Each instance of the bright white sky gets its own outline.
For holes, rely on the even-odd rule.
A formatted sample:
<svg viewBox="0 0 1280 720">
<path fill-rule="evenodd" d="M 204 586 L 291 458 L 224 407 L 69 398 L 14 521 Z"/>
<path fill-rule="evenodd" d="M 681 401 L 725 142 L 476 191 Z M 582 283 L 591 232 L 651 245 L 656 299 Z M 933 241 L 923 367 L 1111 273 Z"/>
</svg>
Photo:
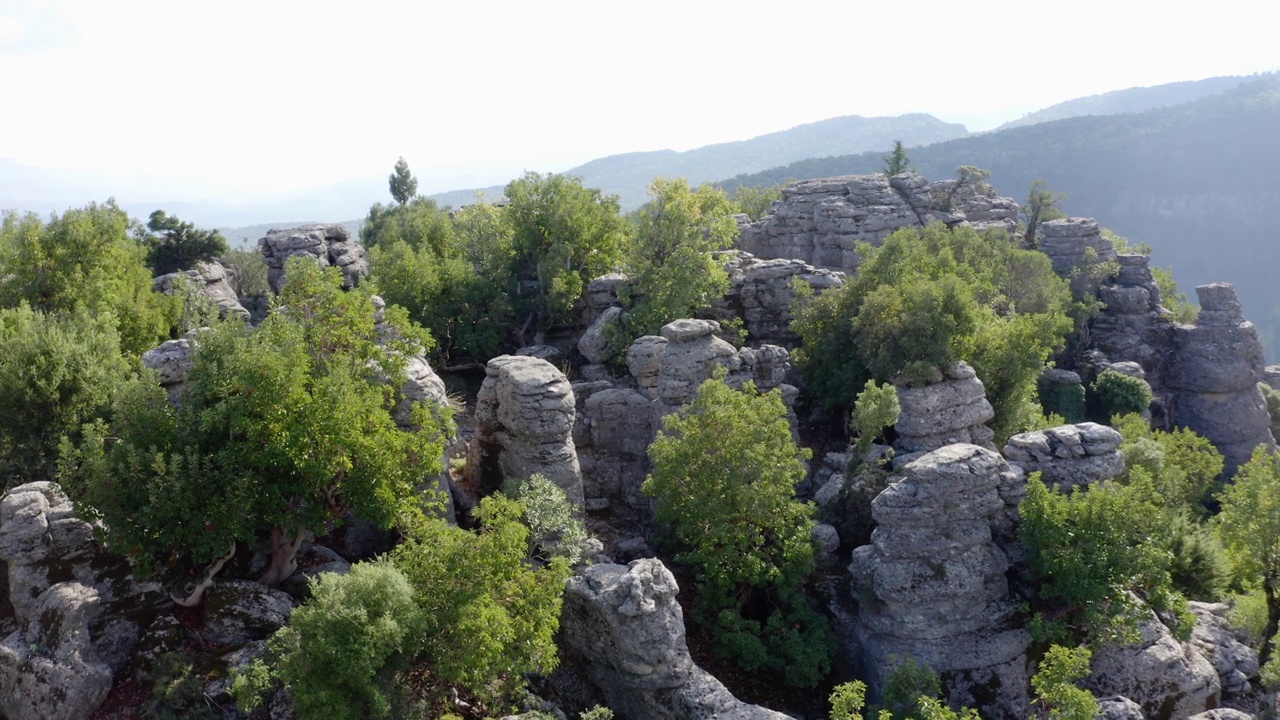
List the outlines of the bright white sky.
<svg viewBox="0 0 1280 720">
<path fill-rule="evenodd" d="M 839 115 L 888 115 L 924 111 L 980 130 L 1062 100 L 1129 87 L 1280 68 L 1280 48 L 1274 37 L 1280 10 L 1264 0 L 1218 0 L 1208 3 L 1066 0 L 1055 3 L 931 1 L 731 2 L 644 0 L 442 2 L 230 0 L 0 0 L 0 156 L 43 167 L 180 178 L 250 193 L 281 193 L 389 172 L 397 157 L 404 154 L 426 192 L 507 181 L 523 170 L 561 171 L 594 157 L 637 150 L 682 149 L 745 138 Z"/>
</svg>

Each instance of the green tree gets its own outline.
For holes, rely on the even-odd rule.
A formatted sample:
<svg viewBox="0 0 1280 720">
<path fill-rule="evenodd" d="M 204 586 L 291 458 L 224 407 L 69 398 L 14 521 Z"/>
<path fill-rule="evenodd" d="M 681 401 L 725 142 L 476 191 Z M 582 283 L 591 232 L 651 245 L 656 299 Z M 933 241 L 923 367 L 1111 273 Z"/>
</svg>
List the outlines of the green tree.
<svg viewBox="0 0 1280 720">
<path fill-rule="evenodd" d="M 404 356 L 420 349 L 426 338 L 390 307 L 385 317 L 399 335 L 378 345 L 370 290 L 362 288 L 343 293 L 340 273 L 297 258 L 287 265 L 286 283 L 274 312 L 254 330 L 229 321 L 199 335 L 194 364 L 179 409 L 172 408 L 150 374 L 128 384 L 117 401 L 112 424 L 89 426 L 79 447 L 64 446 L 61 479 L 79 495 L 78 511 L 100 521 L 109 548 L 135 558 L 146 569 L 154 559 L 176 556 L 212 565 L 178 601 L 194 604 L 239 541 L 254 543 L 269 533 L 271 560 L 260 581 L 271 585 L 289 576 L 296 567 L 294 556 L 307 530 L 321 531 L 353 510 L 367 520 L 387 527 L 416 502 L 415 485 L 442 470 L 443 409 L 418 406 L 416 431 L 399 429 L 392 415 Z"/>
<path fill-rule="evenodd" d="M 60 216 L 54 214 L 46 224 L 33 214 L 6 213 L 0 229 L 0 306 L 15 307 L 25 301 L 34 310 L 47 313 L 70 313 L 82 308 L 96 316 L 111 314 L 116 321 L 123 353 L 132 360 L 168 337 L 171 325 L 181 311 L 181 299 L 151 292 L 152 276 L 144 261 L 146 249 L 129 235 L 130 219 L 111 199 L 104 204 L 69 210 Z"/>
<path fill-rule="evenodd" d="M 782 199 L 782 189 L 786 183 L 757 186 L 738 186 L 734 192 L 734 202 L 738 205 L 739 211 L 747 215 L 752 222 L 759 220 L 768 214 L 774 202 Z"/>
<path fill-rule="evenodd" d="M 1151 388 L 1145 380 L 1124 374 L 1112 369 L 1105 369 L 1095 380 L 1089 388 L 1086 398 L 1088 416 L 1095 422 L 1108 423 L 1114 415 L 1147 412 L 1152 400 Z"/>
<path fill-rule="evenodd" d="M 1215 519 L 1215 527 L 1239 573 L 1246 579 L 1261 586 L 1266 601 L 1267 617 L 1263 632 L 1263 645 L 1260 652 L 1260 661 L 1265 665 L 1275 652 L 1275 636 L 1280 625 L 1280 457 L 1270 453 L 1261 444 L 1254 452 L 1250 460 L 1237 471 L 1232 483 L 1228 484 L 1218 496 L 1222 509 Z"/>
<path fill-rule="evenodd" d="M 146 261 L 154 274 L 159 275 L 189 269 L 199 262 L 213 259 L 228 252 L 228 246 L 224 237 L 216 230 L 199 230 L 194 224 L 182 221 L 175 216 L 169 216 L 162 210 L 156 210 L 151 214 L 146 227 L 152 233 L 144 238 L 148 249 Z"/>
<path fill-rule="evenodd" d="M 891 385 L 877 383 L 873 380 L 868 380 L 863 390 L 856 398 L 851 420 L 851 429 L 856 433 L 857 439 L 854 451 L 858 463 L 869 452 L 874 441 L 883 431 L 897 422 L 901 411 L 896 389 Z"/>
<path fill-rule="evenodd" d="M 620 216 L 617 196 L 603 196 L 599 190 L 585 187 L 579 178 L 554 174 L 546 175 L 530 172 L 508 184 L 504 192 L 510 203 L 507 209 L 512 229 L 514 300 L 519 326 L 517 333 L 522 342 L 530 329 L 534 333 L 533 344 L 542 344 L 547 330 L 556 325 L 571 321 L 571 312 L 588 281 L 617 267 L 627 238 L 627 222 Z"/>
<path fill-rule="evenodd" d="M 704 381 L 692 403 L 664 419 L 663 428 L 649 449 L 654 466 L 642 489 L 657 500 L 657 519 L 670 525 L 682 549 L 676 557 L 692 569 L 699 586 L 696 616 L 703 625 L 712 627 L 718 650 L 749 670 L 768 668 L 783 671 L 787 685 L 813 686 L 827 673 L 834 642 L 825 618 L 811 608 L 802 587 L 813 567 L 812 506 L 794 500 L 794 485 L 804 478 L 807 450 L 796 447 L 778 390 L 760 396 L 750 382 L 741 393 L 727 386 L 722 377 Z"/>
<path fill-rule="evenodd" d="M 883 172 L 886 176 L 891 177 L 901 173 L 907 172 L 909 168 L 909 159 L 901 140 L 895 140 L 893 148 L 890 153 L 884 156 L 883 161 Z"/>
<path fill-rule="evenodd" d="M 1092 693 L 1075 685 L 1090 674 L 1090 662 L 1092 654 L 1087 647 L 1069 648 L 1053 644 L 1047 651 L 1031 681 L 1035 717 L 1045 720 L 1093 720 L 1098 713 L 1098 704 Z"/>
<path fill-rule="evenodd" d="M 52 479 L 58 446 L 63 436 L 77 437 L 82 424 L 106 416 L 118 388 L 132 372 L 131 364 L 121 355 L 114 317 L 108 314 L 96 318 L 83 310 L 68 314 L 50 314 L 32 310 L 24 303 L 13 309 L 0 309 L 0 416 L 6 419 L 0 426 L 0 483 L 5 489 L 19 482 Z"/>
<path fill-rule="evenodd" d="M 395 164 L 393 172 L 388 178 L 390 193 L 397 204 L 403 207 L 416 196 L 418 183 L 412 174 L 405 159 L 401 156 Z"/>
<path fill-rule="evenodd" d="M 1027 202 L 1020 210 L 1025 228 L 1023 241 L 1026 247 L 1037 247 L 1037 240 L 1036 233 L 1041 223 L 1066 217 L 1065 213 L 1060 209 L 1060 205 L 1066 198 L 1065 194 L 1051 191 L 1044 179 L 1036 179 L 1030 189 Z"/>
<path fill-rule="evenodd" d="M 707 184 L 692 190 L 684 178 L 673 180 L 657 179 L 649 188 L 651 200 L 634 214 L 635 227 L 627 258 L 632 280 L 621 291 L 620 298 L 628 309 L 627 324 L 631 337 L 657 334 L 663 325 L 707 307 L 729 288 L 728 274 L 712 253 L 730 248 L 739 233 L 733 216 L 737 209 L 722 191 Z"/>
</svg>

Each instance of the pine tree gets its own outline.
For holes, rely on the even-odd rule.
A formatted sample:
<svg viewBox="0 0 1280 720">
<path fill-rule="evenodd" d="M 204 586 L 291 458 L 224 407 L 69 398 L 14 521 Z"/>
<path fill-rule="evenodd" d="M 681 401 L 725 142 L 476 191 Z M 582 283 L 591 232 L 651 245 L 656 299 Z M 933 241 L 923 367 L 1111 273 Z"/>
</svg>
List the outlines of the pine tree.
<svg viewBox="0 0 1280 720">
<path fill-rule="evenodd" d="M 401 156 L 395 165 L 394 171 L 389 177 L 389 185 L 392 196 L 399 205 L 403 206 L 416 195 L 418 182 L 410 172 L 407 162 Z"/>
<path fill-rule="evenodd" d="M 902 141 L 896 139 L 892 152 L 883 158 L 884 164 L 884 174 L 891 177 L 900 173 L 907 172 L 909 168 L 909 159 L 903 146 Z"/>
</svg>

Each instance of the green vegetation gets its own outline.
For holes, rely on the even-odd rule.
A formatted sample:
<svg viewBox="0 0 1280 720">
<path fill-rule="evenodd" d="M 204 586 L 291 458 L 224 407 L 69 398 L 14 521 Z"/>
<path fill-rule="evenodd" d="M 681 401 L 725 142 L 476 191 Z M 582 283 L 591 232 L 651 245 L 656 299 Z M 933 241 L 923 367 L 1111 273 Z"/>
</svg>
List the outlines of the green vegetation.
<svg viewBox="0 0 1280 720">
<path fill-rule="evenodd" d="M 981 235 L 966 226 L 949 229 L 936 223 L 922 230 L 904 229 L 892 234 L 880 248 L 862 247 L 864 259 L 858 274 L 842 287 L 796 305 L 793 326 L 804 342 L 794 355 L 813 394 L 829 406 L 848 408 L 868 380 L 887 381 L 901 371 L 917 382 L 960 359 L 974 366 L 996 411 L 995 427 L 1000 440 L 1036 425 L 1043 414 L 1036 400 L 1036 382 L 1051 353 L 1061 348 L 1072 324 L 1068 314 L 1071 303 L 1066 283 L 1054 275 L 1046 255 L 1016 248 L 1005 233 L 991 232 Z"/>
<path fill-rule="evenodd" d="M 869 452 L 874 441 L 886 429 L 896 423 L 901 411 L 896 389 L 891 385 L 877 383 L 873 380 L 868 380 L 862 392 L 856 397 L 850 426 L 857 438 L 854 448 L 854 462 L 861 462 L 863 457 Z"/>
<path fill-rule="evenodd" d="M 750 220 L 754 222 L 768 215 L 773 203 L 782 199 L 782 189 L 786 183 L 754 187 L 744 186 L 737 187 L 733 195 L 733 200 L 738 206 L 739 211 L 747 215 Z"/>
<path fill-rule="evenodd" d="M 1066 198 L 1065 194 L 1054 192 L 1049 189 L 1046 181 L 1042 179 L 1036 179 L 1030 188 L 1027 202 L 1019 211 L 1025 228 L 1023 240 L 1025 247 L 1037 247 L 1037 231 L 1040 224 L 1047 221 L 1064 218 L 1066 214 L 1059 208 Z"/>
<path fill-rule="evenodd" d="M 340 272 L 298 259 L 288 265 L 287 280 L 274 313 L 254 330 L 229 321 L 199 335 L 197 352 L 180 410 L 167 404 L 164 392 L 149 375 L 128 382 L 118 397 L 112 422 L 86 426 L 82 443 L 64 443 L 60 481 L 79 498 L 78 510 L 91 520 L 103 520 L 102 531 L 109 547 L 136 560 L 144 570 L 153 560 L 176 556 L 220 567 L 237 541 L 257 542 L 259 534 L 270 531 L 272 558 L 261 582 L 276 583 L 294 570 L 294 556 L 306 530 L 321 530 L 353 509 L 365 519 L 387 527 L 407 508 L 421 479 L 441 471 L 444 409 L 420 407 L 415 418 L 422 428 L 411 432 L 398 428 L 392 416 L 396 384 L 384 381 L 401 371 L 404 356 L 428 340 L 390 308 L 386 318 L 401 334 L 386 347 L 377 344 L 369 289 L 342 292 Z M 209 576 L 196 583 L 185 602 L 197 602 Z"/>
<path fill-rule="evenodd" d="M 152 234 L 144 236 L 143 240 L 147 247 L 146 262 L 154 274 L 159 275 L 190 269 L 199 262 L 213 259 L 228 252 L 227 242 L 217 230 L 199 230 L 191 223 L 183 222 L 174 216 L 168 216 L 163 210 L 156 210 L 151 215 L 146 227 Z"/>
<path fill-rule="evenodd" d="M 890 153 L 884 156 L 883 173 L 887 176 L 891 177 L 908 171 L 910 167 L 910 162 L 901 140 L 895 140 L 893 147 Z"/>
<path fill-rule="evenodd" d="M 508 478 L 504 484 L 503 491 L 508 497 L 520 501 L 523 509 L 523 520 L 530 530 L 530 554 L 545 562 L 554 557 L 561 557 L 572 566 L 583 560 L 589 536 L 582 521 L 577 515 L 563 490 L 542 475 L 535 474 L 525 479 Z"/>
<path fill-rule="evenodd" d="M 389 186 L 392 197 L 398 205 L 403 206 L 416 196 L 418 183 L 412 175 L 404 158 L 400 157 L 396 162 L 393 172 L 388 179 Z"/>
<path fill-rule="evenodd" d="M 1261 633 L 1262 645 L 1259 658 L 1264 665 L 1273 657 L 1275 649 L 1275 636 L 1280 623 L 1280 457 L 1268 453 L 1265 447 L 1259 445 L 1250 460 L 1237 471 L 1232 483 L 1228 484 L 1218 496 L 1222 509 L 1213 523 L 1240 577 L 1250 585 L 1260 587 L 1266 603 L 1266 621 Z"/>
<path fill-rule="evenodd" d="M 1098 704 L 1092 693 L 1078 687 L 1074 684 L 1090 675 L 1091 651 L 1085 647 L 1070 648 L 1054 645 L 1047 651 L 1031 681 L 1035 717 L 1045 720 L 1093 720 L 1098 714 Z"/>
<path fill-rule="evenodd" d="M 807 687 L 818 683 L 829 669 L 834 640 L 824 617 L 812 608 L 802 588 L 813 567 L 812 508 L 793 499 L 794 486 L 805 477 L 803 461 L 809 451 L 796 448 L 778 390 L 760 396 L 750 384 L 739 393 L 719 378 L 704 382 L 692 403 L 665 419 L 662 430 L 649 449 L 654 466 L 643 490 L 657 499 L 657 519 L 670 525 L 682 549 L 675 557 L 691 568 L 699 586 L 695 620 L 712 631 L 718 651 L 748 670 L 769 669 L 782 672 L 787 685 Z"/>
<path fill-rule="evenodd" d="M 1091 386 L 1087 395 L 1087 416 L 1095 422 L 1106 423 L 1116 415 L 1147 412 L 1152 399 L 1150 386 L 1142 379 L 1130 376 L 1108 368 L 1100 373 Z"/>
</svg>

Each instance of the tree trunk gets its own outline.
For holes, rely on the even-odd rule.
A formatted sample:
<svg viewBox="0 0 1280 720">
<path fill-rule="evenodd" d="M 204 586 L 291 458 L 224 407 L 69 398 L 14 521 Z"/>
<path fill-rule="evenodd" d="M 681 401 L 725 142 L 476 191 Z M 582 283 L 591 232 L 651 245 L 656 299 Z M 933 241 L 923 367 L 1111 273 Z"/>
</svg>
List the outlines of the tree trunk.
<svg viewBox="0 0 1280 720">
<path fill-rule="evenodd" d="M 184 607 L 194 607 L 202 601 L 203 594 L 212 583 L 215 576 L 234 555 L 236 549 L 233 543 L 227 554 L 210 564 L 195 581 L 186 585 L 183 589 L 184 595 L 179 595 L 175 592 L 170 593 L 171 599 L 177 604 Z"/>
<path fill-rule="evenodd" d="M 304 529 L 299 528 L 293 538 L 288 537 L 284 528 L 280 526 L 273 526 L 271 533 L 271 561 L 263 575 L 258 579 L 259 583 L 269 586 L 275 586 L 292 575 L 297 570 L 296 555 L 305 535 Z"/>
<path fill-rule="evenodd" d="M 1277 595 L 1275 584 L 1280 578 L 1267 577 L 1264 581 L 1263 587 L 1267 606 L 1267 621 L 1263 635 L 1264 639 L 1259 658 L 1260 664 L 1265 665 L 1272 655 L 1277 630 L 1280 629 L 1280 599 Z"/>
</svg>

